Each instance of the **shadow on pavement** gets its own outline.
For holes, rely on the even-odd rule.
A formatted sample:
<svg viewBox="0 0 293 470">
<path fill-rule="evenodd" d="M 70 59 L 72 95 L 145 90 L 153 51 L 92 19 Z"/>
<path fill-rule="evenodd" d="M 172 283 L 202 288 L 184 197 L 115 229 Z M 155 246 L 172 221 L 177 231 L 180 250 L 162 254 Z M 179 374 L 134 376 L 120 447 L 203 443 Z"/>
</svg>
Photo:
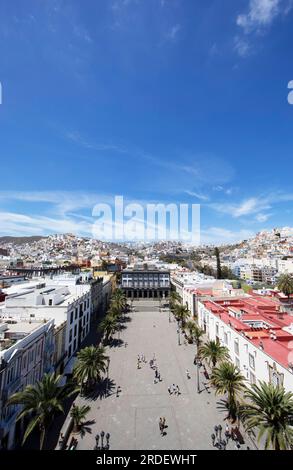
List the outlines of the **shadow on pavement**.
<svg viewBox="0 0 293 470">
<path fill-rule="evenodd" d="M 115 382 L 111 379 L 107 379 L 105 378 L 100 381 L 92 391 L 82 397 L 86 400 L 91 400 L 96 401 L 94 400 L 100 399 L 100 400 L 107 397 L 107 396 L 111 395 L 116 386 Z"/>
</svg>

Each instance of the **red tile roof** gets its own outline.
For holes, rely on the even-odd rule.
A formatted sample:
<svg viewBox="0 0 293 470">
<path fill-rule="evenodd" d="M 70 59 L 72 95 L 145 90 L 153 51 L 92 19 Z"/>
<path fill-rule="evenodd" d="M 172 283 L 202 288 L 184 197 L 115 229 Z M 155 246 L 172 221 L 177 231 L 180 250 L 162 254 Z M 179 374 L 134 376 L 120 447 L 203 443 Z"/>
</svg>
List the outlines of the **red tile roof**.
<svg viewBox="0 0 293 470">
<path fill-rule="evenodd" d="M 293 349 L 293 335 L 289 332 L 283 329 L 293 324 L 293 317 L 287 313 L 281 312 L 275 302 L 265 298 L 254 296 L 250 297 L 240 298 L 228 300 L 207 300 L 203 302 L 207 309 L 217 316 L 228 325 L 234 329 L 245 334 L 245 335 L 255 346 L 260 347 L 260 341 L 261 341 L 265 352 L 278 362 L 288 368 L 289 354 Z M 264 326 L 255 327 L 248 323 L 254 321 L 263 322 Z M 241 318 L 235 318 L 232 313 L 241 313 Z"/>
</svg>

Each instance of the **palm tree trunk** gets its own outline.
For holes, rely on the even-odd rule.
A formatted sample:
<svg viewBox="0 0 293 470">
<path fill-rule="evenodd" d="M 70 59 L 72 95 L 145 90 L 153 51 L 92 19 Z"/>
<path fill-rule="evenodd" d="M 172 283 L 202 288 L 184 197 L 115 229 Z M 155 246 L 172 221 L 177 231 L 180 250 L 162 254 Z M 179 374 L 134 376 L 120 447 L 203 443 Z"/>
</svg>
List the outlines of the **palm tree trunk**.
<svg viewBox="0 0 293 470">
<path fill-rule="evenodd" d="M 44 445 L 45 441 L 45 439 L 46 429 L 44 425 L 42 425 L 40 431 L 40 450 L 43 450 Z"/>
</svg>

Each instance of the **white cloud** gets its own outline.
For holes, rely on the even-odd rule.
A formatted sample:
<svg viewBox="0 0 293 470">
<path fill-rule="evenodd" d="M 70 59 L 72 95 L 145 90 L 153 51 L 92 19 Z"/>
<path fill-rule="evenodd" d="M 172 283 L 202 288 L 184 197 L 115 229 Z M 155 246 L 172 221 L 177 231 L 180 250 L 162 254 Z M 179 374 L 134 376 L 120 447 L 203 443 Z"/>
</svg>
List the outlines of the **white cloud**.
<svg viewBox="0 0 293 470">
<path fill-rule="evenodd" d="M 272 214 L 264 213 L 274 205 L 284 202 L 289 202 L 293 201 L 293 194 L 277 191 L 274 193 L 272 193 L 265 196 L 260 196 L 252 197 L 245 199 L 237 204 L 223 202 L 221 203 L 212 203 L 208 206 L 220 213 L 231 215 L 232 217 L 237 218 L 253 215 L 260 215 L 259 221 L 265 221 L 260 219 L 266 216 L 266 220 Z"/>
<path fill-rule="evenodd" d="M 284 6 L 285 2 L 281 0 L 250 0 L 249 5 L 249 9 L 247 13 L 240 14 L 237 18 L 237 25 L 243 28 L 244 32 L 248 33 L 254 30 L 270 25 L 275 18 L 282 10 Z"/>
<path fill-rule="evenodd" d="M 185 193 L 191 196 L 199 199 L 205 201 L 209 200 L 209 197 L 206 195 L 201 193 L 188 190 L 186 190 Z"/>
<path fill-rule="evenodd" d="M 0 231 L 1 235 L 30 235 L 34 234 L 41 235 L 45 235 L 49 233 L 64 233 L 69 232 L 78 233 L 84 235 L 88 235 L 91 233 L 92 225 L 81 220 L 70 218 L 56 218 L 40 216 L 39 215 L 35 216 L 21 214 L 13 212 L 0 212 Z"/>
<path fill-rule="evenodd" d="M 250 43 L 245 39 L 242 38 L 238 36 L 237 35 L 234 39 L 234 48 L 240 57 L 246 57 L 251 54 L 252 51 Z"/>
<path fill-rule="evenodd" d="M 260 213 L 258 214 L 257 214 L 255 218 L 257 222 L 258 222 L 262 223 L 267 221 L 270 217 L 273 214 L 267 214 L 269 213 L 263 214 L 265 213 Z"/>
<path fill-rule="evenodd" d="M 238 231 L 234 231 L 227 229 L 219 227 L 211 227 L 201 231 L 201 244 L 222 244 L 233 243 L 247 239 L 251 238 L 255 234 L 252 231 L 244 229 Z"/>
<path fill-rule="evenodd" d="M 231 215 L 233 217 L 238 218 L 240 217 L 258 213 L 262 211 L 270 208 L 268 200 L 264 198 L 251 197 L 245 200 L 238 204 L 224 203 L 213 203 L 209 206 L 217 211 L 222 213 Z"/>
<path fill-rule="evenodd" d="M 65 134 L 65 138 L 85 148 L 90 150 L 103 151 L 114 151 L 120 153 L 128 153 L 128 150 L 124 147 L 120 145 L 111 144 L 107 143 L 108 144 L 100 143 L 94 143 L 86 139 L 77 131 L 70 131 Z"/>
<path fill-rule="evenodd" d="M 252 41 L 247 41 L 247 36 L 253 37 L 256 34 L 263 33 L 274 21 L 279 15 L 287 15 L 291 9 L 293 4 L 292 0 L 249 0 L 248 8 L 247 12 L 239 14 L 236 19 L 236 23 L 245 36 L 243 37 L 235 36 L 234 41 L 234 49 L 240 57 L 244 58 L 251 54 L 253 47 Z"/>
</svg>

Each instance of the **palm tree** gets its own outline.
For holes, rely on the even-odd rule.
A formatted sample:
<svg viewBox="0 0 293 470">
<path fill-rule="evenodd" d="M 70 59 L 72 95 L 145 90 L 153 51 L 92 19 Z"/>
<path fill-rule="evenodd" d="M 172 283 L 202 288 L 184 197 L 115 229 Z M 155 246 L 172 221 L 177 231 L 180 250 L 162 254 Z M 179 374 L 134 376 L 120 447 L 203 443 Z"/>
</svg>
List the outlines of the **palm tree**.
<svg viewBox="0 0 293 470">
<path fill-rule="evenodd" d="M 173 302 L 175 305 L 176 303 L 181 301 L 181 298 L 179 294 L 175 291 L 171 291 L 170 294 L 169 298 L 171 302 Z"/>
<path fill-rule="evenodd" d="M 187 307 L 187 306 L 180 305 L 176 305 L 175 308 L 175 316 L 177 320 L 181 322 L 182 328 L 183 326 L 184 328 L 186 319 L 190 316 L 190 313 Z"/>
<path fill-rule="evenodd" d="M 216 389 L 216 394 L 222 395 L 227 393 L 227 400 L 222 400 L 224 403 L 224 407 L 228 410 L 228 414 L 227 418 L 235 422 L 237 415 L 237 411 L 238 407 L 237 398 L 238 394 L 245 388 L 245 379 L 244 377 L 236 366 L 230 362 L 222 362 L 219 366 L 214 368 L 212 374 L 211 379 L 211 383 Z"/>
<path fill-rule="evenodd" d="M 214 253 L 216 257 L 217 268 L 216 277 L 217 279 L 221 279 L 222 277 L 222 271 L 220 257 L 220 252 L 218 247 L 216 247 L 214 251 Z"/>
<path fill-rule="evenodd" d="M 202 337 L 204 333 L 204 329 L 203 331 L 196 323 L 195 326 L 193 333 L 194 340 L 196 344 L 197 350 L 197 355 L 198 353 L 201 342 Z"/>
<path fill-rule="evenodd" d="M 80 350 L 77 354 L 77 362 L 75 365 L 73 373 L 74 378 L 82 389 L 84 385 L 87 389 L 93 386 L 101 377 L 101 373 L 106 371 L 107 368 L 106 365 L 108 358 L 105 354 L 105 348 L 101 347 L 89 346 Z"/>
<path fill-rule="evenodd" d="M 191 320 L 189 321 L 187 321 L 185 325 L 185 329 L 189 332 L 189 335 L 188 340 L 191 342 L 195 341 L 194 340 L 194 334 L 196 327 L 196 325 L 193 320 L 192 322 Z"/>
<path fill-rule="evenodd" d="M 292 448 L 293 442 L 293 392 L 285 392 L 285 389 L 281 386 L 276 387 L 261 381 L 258 385 L 254 384 L 246 391 L 245 396 L 249 401 L 242 407 L 241 414 L 245 426 L 248 431 L 258 427 L 258 441 L 265 435 L 265 449 L 271 448 L 275 450 L 286 450 Z"/>
<path fill-rule="evenodd" d="M 280 291 L 284 293 L 288 298 L 293 294 L 293 278 L 291 275 L 287 274 L 282 274 L 284 275 L 280 276 L 277 286 Z"/>
<path fill-rule="evenodd" d="M 77 391 L 69 383 L 64 386 L 59 386 L 59 383 L 61 376 L 53 374 L 44 374 L 42 380 L 33 385 L 27 385 L 24 390 L 16 393 L 11 396 L 8 401 L 8 405 L 17 404 L 22 405 L 22 411 L 16 420 L 19 420 L 26 416 L 30 417 L 30 421 L 25 432 L 22 443 L 24 443 L 28 437 L 36 427 L 39 429 L 40 435 L 40 450 L 42 450 L 44 445 L 46 433 L 53 419 L 54 415 L 58 412 L 64 413 L 63 401 Z"/>
<path fill-rule="evenodd" d="M 125 307 L 127 303 L 126 297 L 124 292 L 120 289 L 116 289 L 112 295 L 112 296 L 111 300 L 115 302 L 116 304 L 120 306 L 121 309 L 125 308 Z"/>
<path fill-rule="evenodd" d="M 91 408 L 90 407 L 90 406 L 83 405 L 81 406 L 73 406 L 70 412 L 70 416 L 73 420 L 73 432 L 77 433 L 78 432 L 79 432 L 81 428 L 86 416 L 89 412 Z"/>
<path fill-rule="evenodd" d="M 229 360 L 230 356 L 227 348 L 223 346 L 222 347 L 218 341 L 215 341 L 211 340 L 199 348 L 199 355 L 201 359 L 205 359 L 209 362 L 208 363 L 215 367 L 217 363 Z"/>
<path fill-rule="evenodd" d="M 113 334 L 117 331 L 118 327 L 118 322 L 117 317 L 114 316 L 110 314 L 107 314 L 105 318 L 102 321 L 99 326 L 99 331 L 103 331 L 105 335 L 106 343 L 110 339 Z"/>
</svg>

